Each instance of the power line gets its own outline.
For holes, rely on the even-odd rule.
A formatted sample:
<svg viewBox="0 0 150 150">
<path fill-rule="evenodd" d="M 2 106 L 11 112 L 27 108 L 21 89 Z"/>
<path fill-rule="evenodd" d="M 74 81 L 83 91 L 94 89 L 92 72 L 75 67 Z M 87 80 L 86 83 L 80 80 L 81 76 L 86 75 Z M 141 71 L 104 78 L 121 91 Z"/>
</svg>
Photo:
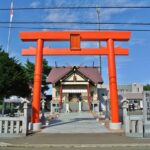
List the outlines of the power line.
<svg viewBox="0 0 150 150">
<path fill-rule="evenodd" d="M 94 9 L 98 8 L 107 9 L 150 9 L 150 6 L 63 6 L 59 7 L 55 6 L 57 7 L 35 7 L 37 8 L 29 7 L 16 7 L 12 9 L 15 10 L 44 10 L 42 9 L 46 10 L 61 9 Z M 6 10 L 10 10 L 10 8 L 1 8 L 0 10 L 4 11 Z"/>
<path fill-rule="evenodd" d="M 90 24 L 97 25 L 140 25 L 149 26 L 150 24 L 149 22 L 145 23 L 147 22 L 143 23 L 145 22 L 128 22 L 130 23 L 124 22 L 89 22 L 73 21 L 69 22 L 61 21 L 45 21 L 47 22 L 39 21 L 15 21 L 11 23 L 14 24 L 87 24 L 92 25 Z M 10 22 L 7 21 L 1 21 L 0 24 L 6 24 Z"/>
<path fill-rule="evenodd" d="M 36 29 L 41 30 L 74 30 L 87 31 L 85 30 L 94 31 L 99 31 L 95 28 L 90 28 L 92 29 L 88 28 L 83 28 L 85 29 L 77 28 L 57 28 L 51 27 L 47 28 L 37 27 L 28 27 L 22 26 L 24 27 L 16 26 L 11 26 L 13 27 L 5 26 L 0 26 L 0 30 L 1 28 L 6 29 L 10 28 L 17 29 L 27 29 L 38 30 Z M 127 31 L 142 32 L 149 32 L 150 30 L 150 29 L 123 29 L 109 28 L 110 29 L 105 28 L 101 28 L 100 31 L 112 31 L 110 30 L 119 31 Z"/>
</svg>

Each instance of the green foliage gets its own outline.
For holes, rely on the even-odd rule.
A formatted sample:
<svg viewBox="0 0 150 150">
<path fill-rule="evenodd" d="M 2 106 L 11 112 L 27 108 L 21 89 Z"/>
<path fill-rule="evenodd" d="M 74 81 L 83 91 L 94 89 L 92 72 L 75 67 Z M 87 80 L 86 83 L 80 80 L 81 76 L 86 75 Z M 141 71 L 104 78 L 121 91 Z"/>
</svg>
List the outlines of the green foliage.
<svg viewBox="0 0 150 150">
<path fill-rule="evenodd" d="M 28 96 L 30 91 L 29 88 L 28 83 L 28 79 L 25 74 L 23 66 L 14 58 L 10 58 L 7 53 L 5 53 L 0 47 L 0 99 L 3 99 L 4 97 L 8 97 L 12 95 L 23 96 L 21 97 L 26 97 Z"/>
<path fill-rule="evenodd" d="M 28 79 L 29 84 L 32 84 L 33 83 L 34 75 L 34 64 L 28 60 L 27 59 L 25 66 L 24 65 L 24 70 Z"/>
<path fill-rule="evenodd" d="M 48 75 L 51 69 L 52 68 L 48 65 L 48 61 L 45 59 L 43 59 L 43 67 L 42 80 L 42 86 L 43 84 L 42 91 L 43 93 L 47 90 L 49 89 L 47 84 L 46 81 Z"/>
<path fill-rule="evenodd" d="M 43 94 L 47 89 L 48 91 L 48 85 L 47 87 L 46 79 L 51 69 L 52 68 L 48 66 L 48 61 L 45 59 L 43 59 L 43 66 L 42 81 L 42 90 Z M 26 65 L 25 63 L 24 69 L 30 85 L 33 85 L 34 75 L 34 63 L 33 63 L 28 60 L 27 59 Z"/>
<path fill-rule="evenodd" d="M 150 84 L 148 84 L 144 86 L 144 91 L 150 91 Z"/>
</svg>

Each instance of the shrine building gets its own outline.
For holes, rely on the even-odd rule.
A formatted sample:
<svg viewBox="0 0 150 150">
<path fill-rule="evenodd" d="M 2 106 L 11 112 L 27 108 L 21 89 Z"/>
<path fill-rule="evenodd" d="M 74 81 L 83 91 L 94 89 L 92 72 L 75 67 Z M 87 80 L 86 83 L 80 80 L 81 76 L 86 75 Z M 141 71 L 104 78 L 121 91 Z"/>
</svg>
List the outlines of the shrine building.
<svg viewBox="0 0 150 150">
<path fill-rule="evenodd" d="M 59 111 L 63 112 L 67 111 L 71 112 L 86 111 L 93 109 L 96 109 L 96 111 L 99 111 L 99 107 L 98 92 L 97 85 L 99 85 L 103 83 L 103 81 L 100 72 L 99 72 L 97 67 L 86 67 L 88 66 L 82 67 L 84 66 L 80 67 L 75 66 L 71 67 L 67 67 L 53 67 L 47 78 L 47 83 L 52 84 L 52 96 L 51 107 L 51 111 Z"/>
</svg>

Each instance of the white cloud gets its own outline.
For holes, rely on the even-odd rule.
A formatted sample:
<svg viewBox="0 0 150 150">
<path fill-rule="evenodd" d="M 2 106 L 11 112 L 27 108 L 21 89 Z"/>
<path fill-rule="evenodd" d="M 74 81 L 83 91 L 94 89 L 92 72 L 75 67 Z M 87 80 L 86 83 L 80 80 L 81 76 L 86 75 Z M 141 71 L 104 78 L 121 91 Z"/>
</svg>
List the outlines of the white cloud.
<svg viewBox="0 0 150 150">
<path fill-rule="evenodd" d="M 31 3 L 30 6 L 30 7 L 35 8 L 37 8 L 40 4 L 40 2 L 39 1 L 35 1 Z"/>
<path fill-rule="evenodd" d="M 146 6 L 147 2 L 145 1 L 138 1 L 134 2 L 136 1 L 126 0 L 118 0 L 112 1 L 114 0 L 109 1 L 111 0 L 106 0 L 105 2 L 105 6 Z M 125 12 L 132 9 L 127 8 L 117 9 L 119 8 L 115 9 L 115 8 L 113 9 L 102 9 L 100 15 L 102 21 L 104 21 L 108 20 L 113 17 L 113 15 L 119 14 Z"/>
<path fill-rule="evenodd" d="M 48 10 L 44 11 L 46 12 L 46 17 L 43 19 L 46 21 L 65 21 L 67 20 L 72 21 L 76 19 L 75 16 L 76 18 L 76 14 L 71 13 L 71 10 L 63 10 L 59 9 L 56 9 L 52 10 Z M 67 1 L 61 0 L 63 1 L 50 1 L 46 0 L 48 1 L 45 3 L 46 8 L 47 7 L 51 5 L 55 6 L 53 7 L 57 6 L 58 7 L 65 6 L 66 2 Z"/>
<path fill-rule="evenodd" d="M 96 8 L 95 10 L 91 9 L 87 10 L 79 10 L 81 9 L 74 11 L 76 10 L 65 10 L 55 9 L 53 10 L 46 10 L 46 16 L 44 17 L 44 21 L 66 21 L 64 22 L 71 21 L 97 21 L 97 17 Z M 148 3 L 145 1 L 140 1 L 122 0 L 106 0 L 100 3 L 102 4 L 98 6 L 144 6 Z M 123 9 L 101 9 L 100 16 L 100 21 L 107 21 L 113 18 L 114 15 L 120 15 L 120 14 L 130 10 L 130 9 L 125 8 Z M 55 7 L 55 6 L 59 7 L 64 6 L 79 6 L 79 2 L 77 1 L 68 1 L 64 0 L 58 1 L 47 0 L 45 4 L 46 7 L 50 6 L 50 5 Z M 96 25 L 87 25 L 69 24 L 51 24 L 50 27 L 63 28 L 77 28 L 82 29 L 82 26 L 84 29 L 89 28 L 97 28 Z M 91 1 L 85 0 L 87 1 L 82 1 L 80 2 L 80 6 L 91 6 L 89 5 L 95 6 L 101 2 L 97 1 L 94 1 L 92 4 Z M 101 27 L 105 27 L 107 29 L 115 28 L 117 26 L 111 25 L 101 25 Z M 45 24 L 44 27 L 46 27 Z"/>
<path fill-rule="evenodd" d="M 71 14 L 70 11 L 66 11 L 64 12 L 61 10 L 55 10 L 51 11 L 51 9 L 48 13 L 48 14 L 45 19 L 47 21 L 67 21 L 65 20 L 74 21 L 76 19 L 76 15 L 75 14 Z"/>
</svg>

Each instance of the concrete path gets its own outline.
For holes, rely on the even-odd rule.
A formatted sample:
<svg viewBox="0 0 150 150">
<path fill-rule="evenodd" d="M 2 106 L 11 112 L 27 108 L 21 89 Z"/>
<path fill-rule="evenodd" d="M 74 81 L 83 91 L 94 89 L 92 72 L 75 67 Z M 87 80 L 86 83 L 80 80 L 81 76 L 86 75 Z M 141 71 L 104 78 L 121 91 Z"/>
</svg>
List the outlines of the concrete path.
<svg viewBox="0 0 150 150">
<path fill-rule="evenodd" d="M 146 138 L 147 139 L 137 138 L 133 138 L 125 137 L 125 135 L 121 133 L 104 133 L 98 134 L 100 133 L 91 134 L 85 133 L 87 134 L 48 134 L 42 133 L 38 133 L 32 134 L 25 137 L 15 138 L 8 138 L 6 139 L 0 138 L 0 149 L 7 150 L 35 150 L 33 149 L 39 150 L 43 149 L 46 150 L 50 149 L 51 150 L 70 150 L 68 149 L 75 150 L 150 150 L 150 139 Z"/>
<path fill-rule="evenodd" d="M 70 147 L 50 147 L 52 146 L 48 147 L 28 147 L 30 146 L 26 147 L 15 147 L 11 146 L 13 147 L 1 147 L 0 150 L 32 150 L 36 149 L 37 150 L 41 150 L 43 148 L 45 150 L 70 150 L 68 149 L 73 150 L 149 150 L 150 148 L 150 147 L 145 146 L 143 147 L 144 146 L 140 147 L 135 147 L 137 146 L 133 147 L 128 146 L 124 147 L 113 147 L 115 146 L 109 147 L 101 147 L 103 146 L 99 147 L 83 147 L 85 146 L 77 147 L 72 147 L 74 146 Z"/>
<path fill-rule="evenodd" d="M 56 119 L 50 122 L 50 123 L 49 127 L 47 127 L 40 132 L 44 133 L 108 133 L 109 131 L 102 125 L 98 122 L 96 120 L 91 113 L 87 112 L 83 112 L 81 113 L 61 113 L 59 117 Z"/>
</svg>

